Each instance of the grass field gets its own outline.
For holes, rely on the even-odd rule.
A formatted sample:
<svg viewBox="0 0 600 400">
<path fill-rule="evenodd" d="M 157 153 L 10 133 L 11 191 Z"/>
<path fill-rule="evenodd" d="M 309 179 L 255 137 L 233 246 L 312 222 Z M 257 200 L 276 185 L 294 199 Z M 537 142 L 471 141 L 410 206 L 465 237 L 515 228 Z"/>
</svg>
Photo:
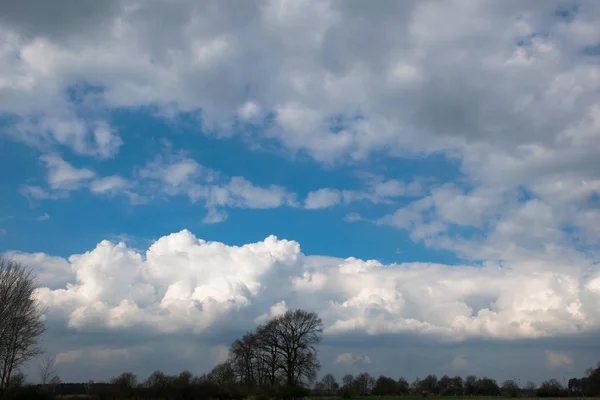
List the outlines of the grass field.
<svg viewBox="0 0 600 400">
<path fill-rule="evenodd" d="M 448 400 L 452 399 L 457 400 L 479 400 L 502 399 L 511 399 L 510 397 L 502 396 L 430 396 L 426 397 L 418 396 L 368 396 L 360 397 L 353 397 L 349 400 Z M 516 397 L 520 400 L 545 400 L 572 399 L 575 397 L 538 398 L 540 397 Z M 313 397 L 312 399 L 319 400 L 323 400 L 327 399 L 332 400 L 341 400 L 341 397 Z M 587 397 L 581 399 L 600 399 L 600 397 Z"/>
</svg>

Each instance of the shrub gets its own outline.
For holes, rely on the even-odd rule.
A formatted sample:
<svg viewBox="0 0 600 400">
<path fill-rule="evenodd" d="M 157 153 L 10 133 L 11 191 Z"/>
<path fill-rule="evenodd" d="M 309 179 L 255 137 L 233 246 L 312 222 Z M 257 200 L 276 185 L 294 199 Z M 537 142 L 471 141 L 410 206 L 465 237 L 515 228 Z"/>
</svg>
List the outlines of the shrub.
<svg viewBox="0 0 600 400">
<path fill-rule="evenodd" d="M 51 400 L 55 397 L 50 393 L 41 390 L 37 388 L 30 387 L 20 388 L 8 394 L 8 400 Z"/>
</svg>

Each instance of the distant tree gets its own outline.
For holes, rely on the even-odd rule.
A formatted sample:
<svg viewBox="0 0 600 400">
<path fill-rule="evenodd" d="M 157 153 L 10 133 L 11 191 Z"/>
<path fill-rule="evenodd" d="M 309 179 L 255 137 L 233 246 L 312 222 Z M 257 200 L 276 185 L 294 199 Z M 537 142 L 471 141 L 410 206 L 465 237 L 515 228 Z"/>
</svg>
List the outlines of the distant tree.
<svg viewBox="0 0 600 400">
<path fill-rule="evenodd" d="M 194 379 L 193 374 L 189 371 L 186 370 L 181 372 L 178 376 L 173 377 L 173 391 L 177 396 L 177 398 L 185 399 L 192 398 L 193 392 Z"/>
<path fill-rule="evenodd" d="M 487 396 L 495 396 L 499 394 L 500 390 L 499 386 L 495 380 L 487 377 L 482 377 L 477 383 L 477 394 Z"/>
<path fill-rule="evenodd" d="M 537 392 L 538 397 L 562 397 L 566 395 L 565 391 L 563 387 L 560 382 L 555 379 L 551 379 L 543 382 Z"/>
<path fill-rule="evenodd" d="M 570 378 L 568 382 L 568 387 L 569 395 L 575 395 L 578 397 L 584 394 L 583 386 L 582 384 L 582 380 L 577 378 Z"/>
<path fill-rule="evenodd" d="M 354 376 L 351 374 L 347 374 L 342 377 L 342 386 L 347 387 L 349 387 L 353 385 L 354 380 Z"/>
<path fill-rule="evenodd" d="M 513 397 L 517 397 L 519 391 L 519 387 L 515 381 L 513 380 L 505 380 L 502 385 L 501 392 L 502 390 L 502 395 L 507 396 Z"/>
<path fill-rule="evenodd" d="M 357 393 L 354 376 L 351 374 L 347 374 L 342 377 L 342 386 L 340 390 L 340 392 L 343 398 L 349 398 L 357 394 Z"/>
<path fill-rule="evenodd" d="M 451 395 L 452 389 L 452 380 L 448 375 L 444 375 L 438 380 L 437 384 L 436 393 L 443 396 Z"/>
<path fill-rule="evenodd" d="M 370 395 L 375 383 L 374 378 L 370 376 L 367 372 L 363 372 L 356 376 L 354 380 L 354 384 L 356 393 L 362 396 Z"/>
<path fill-rule="evenodd" d="M 252 333 L 249 333 L 240 339 L 235 340 L 230 349 L 230 364 L 238 381 L 243 384 L 249 386 L 253 385 L 261 381 L 262 371 L 266 368 L 260 368 L 266 364 L 260 353 L 260 349 L 258 345 L 258 336 Z M 273 384 L 279 365 L 275 365 L 271 382 Z"/>
<path fill-rule="evenodd" d="M 51 355 L 46 355 L 41 361 L 40 365 L 38 367 L 38 372 L 42 386 L 43 388 L 50 381 L 55 374 L 55 357 Z"/>
<path fill-rule="evenodd" d="M 586 386 L 586 390 L 589 395 L 596 396 L 600 396 L 600 362 L 597 367 L 592 369 L 588 371 L 587 377 L 585 378 Z"/>
<path fill-rule="evenodd" d="M 273 319 L 270 323 L 269 329 L 273 330 L 274 337 L 277 339 L 276 346 L 281 357 L 279 361 L 288 386 L 295 386 L 304 382 L 312 382 L 315 378 L 320 366 L 317 356 L 317 346 L 320 341 L 320 335 L 323 331 L 323 323 L 316 313 L 297 309 L 299 310 L 289 310 L 284 314 Z"/>
<path fill-rule="evenodd" d="M 400 377 L 397 382 L 397 386 L 398 394 L 404 395 L 405 394 L 409 393 L 410 389 L 410 385 L 407 381 L 407 380 L 402 377 Z"/>
<path fill-rule="evenodd" d="M 51 389 L 52 392 L 56 392 L 57 386 L 61 384 L 62 382 L 61 378 L 58 375 L 54 375 L 49 381 L 49 385 Z"/>
<path fill-rule="evenodd" d="M 395 395 L 399 394 L 398 383 L 392 378 L 381 375 L 375 382 L 372 392 L 373 395 Z"/>
<path fill-rule="evenodd" d="M 478 380 L 477 377 L 473 375 L 468 375 L 470 376 L 467 376 L 464 382 L 464 391 L 466 395 L 471 396 L 477 394 L 478 387 L 477 389 Z"/>
<path fill-rule="evenodd" d="M 462 396 L 464 393 L 464 388 L 463 381 L 462 377 L 458 376 L 455 376 L 451 381 L 451 394 L 455 396 Z"/>
<path fill-rule="evenodd" d="M 258 374 L 260 383 L 273 386 L 277 383 L 278 374 L 281 369 L 282 357 L 279 344 L 279 338 L 277 335 L 276 324 L 271 321 L 266 324 L 258 327 L 255 334 L 255 339 L 257 363 L 260 372 Z"/>
<path fill-rule="evenodd" d="M 0 256 L 0 397 L 5 393 L 16 370 L 26 362 L 40 354 L 41 350 L 38 345 L 38 341 L 45 329 L 45 324 L 43 318 L 44 309 L 34 297 L 37 282 L 32 270 L 13 260 Z"/>
<path fill-rule="evenodd" d="M 420 393 L 435 394 L 437 393 L 437 386 L 438 380 L 436 375 L 429 375 L 420 381 L 419 388 Z"/>
<path fill-rule="evenodd" d="M 523 389 L 525 395 L 529 397 L 532 397 L 536 395 L 537 390 L 536 385 L 534 382 L 530 381 L 528 381 L 525 385 Z"/>
<path fill-rule="evenodd" d="M 333 375 L 329 373 L 324 376 L 321 381 L 323 385 L 324 391 L 326 396 L 332 396 L 336 394 L 338 389 L 339 389 L 339 385 L 336 379 Z"/>
<path fill-rule="evenodd" d="M 119 393 L 125 396 L 129 397 L 133 396 L 137 388 L 138 384 L 137 377 L 134 373 L 130 372 L 124 372 L 118 376 L 111 379 L 110 383 L 114 385 L 118 388 Z"/>
<path fill-rule="evenodd" d="M 160 397 L 166 397 L 170 390 L 172 379 L 171 377 L 162 372 L 157 370 L 152 373 L 146 380 L 143 385 L 153 396 Z"/>
<path fill-rule="evenodd" d="M 26 377 L 23 373 L 19 372 L 17 372 L 11 376 L 10 382 L 9 389 L 14 391 L 16 389 L 23 388 L 26 384 Z"/>
<path fill-rule="evenodd" d="M 415 395 L 422 394 L 422 392 L 420 392 L 421 388 L 421 381 L 419 377 L 418 377 L 411 383 L 410 387 L 410 391 Z"/>
<path fill-rule="evenodd" d="M 235 371 L 232 366 L 230 362 L 225 362 L 219 364 L 215 366 L 207 376 L 207 380 L 214 383 L 221 385 L 232 385 L 236 380 Z"/>
<path fill-rule="evenodd" d="M 318 381 L 317 383 L 316 381 L 313 391 L 313 395 L 316 396 L 320 397 L 325 396 L 327 395 L 325 385 L 322 381 Z"/>
</svg>

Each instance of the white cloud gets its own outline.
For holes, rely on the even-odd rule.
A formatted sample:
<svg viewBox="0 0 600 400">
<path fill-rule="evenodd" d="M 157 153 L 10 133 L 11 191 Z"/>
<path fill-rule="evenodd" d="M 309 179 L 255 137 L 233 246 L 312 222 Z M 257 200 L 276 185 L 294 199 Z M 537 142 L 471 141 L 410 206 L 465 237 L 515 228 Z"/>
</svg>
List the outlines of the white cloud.
<svg viewBox="0 0 600 400">
<path fill-rule="evenodd" d="M 120 191 L 125 189 L 129 187 L 130 183 L 125 179 L 117 175 L 105 177 L 92 181 L 90 185 L 90 191 L 97 194 L 108 193 L 112 193 Z"/>
<path fill-rule="evenodd" d="M 18 192 L 32 202 L 40 200 L 45 200 L 52 199 L 54 200 L 64 198 L 69 196 L 69 193 L 64 191 L 51 192 L 39 186 L 35 185 L 21 185 Z"/>
<path fill-rule="evenodd" d="M 228 205 L 233 207 L 252 208 L 276 208 L 285 205 L 296 206 L 296 195 L 288 192 L 285 188 L 277 185 L 270 185 L 264 188 L 256 186 L 242 177 L 232 177 L 229 183 L 219 188 L 227 190 L 228 194 L 226 198 L 213 197 L 209 197 L 209 203 L 213 205 Z"/>
<path fill-rule="evenodd" d="M 39 157 L 44 162 L 48 172 L 47 178 L 50 188 L 54 190 L 76 190 L 82 187 L 95 176 L 95 173 L 91 170 L 85 168 L 79 169 L 74 167 L 65 161 L 59 156 L 55 154 L 49 154 Z"/>
<path fill-rule="evenodd" d="M 228 207 L 237 208 L 269 209 L 285 206 L 298 207 L 297 195 L 278 185 L 258 186 L 242 177 L 224 178 L 216 171 L 201 165 L 181 152 L 177 153 L 166 152 L 139 168 L 135 168 L 130 179 L 124 178 L 117 174 L 98 178 L 94 171 L 86 168 L 77 168 L 65 161 L 58 154 L 48 154 L 40 157 L 47 169 L 48 188 L 32 185 L 22 185 L 19 192 L 32 201 L 65 198 L 69 196 L 69 192 L 86 188 L 93 194 L 114 196 L 120 194 L 127 196 L 132 204 L 138 204 L 163 197 L 183 195 L 188 197 L 192 204 L 202 199 L 208 212 L 203 221 L 207 223 L 217 223 L 226 220 L 228 214 L 222 208 Z"/>
<path fill-rule="evenodd" d="M 47 219 L 51 219 L 50 218 L 49 214 L 45 213 L 43 215 L 36 217 L 36 221 L 40 221 L 38 222 L 49 220 Z"/>
<path fill-rule="evenodd" d="M 47 255 L 43 253 L 25 253 L 14 251 L 10 251 L 4 254 L 4 255 L 21 263 L 35 270 L 40 286 L 48 287 L 52 289 L 57 289 L 65 286 L 66 283 L 71 281 L 76 277 L 68 261 L 63 258 L 54 256 Z"/>
<path fill-rule="evenodd" d="M 90 123 L 68 114 L 59 116 L 45 117 L 41 119 L 27 118 L 22 119 L 15 125 L 0 131 L 6 135 L 42 150 L 51 150 L 58 145 L 66 146 L 77 154 L 84 156 L 92 156 L 102 159 L 111 158 L 117 154 L 123 142 L 116 130 L 103 121 Z"/>
<path fill-rule="evenodd" d="M 305 209 L 314 209 L 327 208 L 340 203 L 342 198 L 340 191 L 334 189 L 324 188 L 308 193 L 307 197 L 305 201 Z"/>
<path fill-rule="evenodd" d="M 394 199 L 406 196 L 411 197 L 422 195 L 423 190 L 422 185 L 418 180 L 407 184 L 402 181 L 394 179 L 386 180 L 378 176 L 363 174 L 367 181 L 365 190 L 342 190 L 330 188 L 324 188 L 309 192 L 305 200 L 305 209 L 319 209 L 331 207 L 341 203 L 347 204 L 353 202 L 365 200 L 374 203 L 387 203 Z"/>
<path fill-rule="evenodd" d="M 205 126 L 229 126 L 233 116 L 255 117 L 259 108 L 267 115 L 274 112 L 277 124 L 266 132 L 289 149 L 304 149 L 318 159 L 364 158 L 372 152 L 411 153 L 458 150 L 465 156 L 467 169 L 476 175 L 487 174 L 508 177 L 522 148 L 538 140 L 541 158 L 567 156 L 579 166 L 596 151 L 591 134 L 583 135 L 585 115 L 595 109 L 598 69 L 579 52 L 584 46 L 595 44 L 598 31 L 594 23 L 600 11 L 597 5 L 588 1 L 569 24 L 551 17 L 557 3 L 431 4 L 416 1 L 379 3 L 363 20 L 364 10 L 355 4 L 334 3 L 293 5 L 287 2 L 250 3 L 241 8 L 225 3 L 209 7 L 203 2 L 181 2 L 163 25 L 163 38 L 158 42 L 147 21 L 161 19 L 166 12 L 162 3 L 142 4 L 133 9 L 125 2 L 111 1 L 109 6 L 99 6 L 92 17 L 72 12 L 63 29 L 37 22 L 43 18 L 25 14 L 2 25 L 4 41 L 0 53 L 0 62 L 5 75 L 2 86 L 5 101 L 0 103 L 0 109 L 23 117 L 42 112 L 46 118 L 61 120 L 72 108 L 64 88 L 83 80 L 103 90 L 83 92 L 83 99 L 106 108 L 150 106 L 177 111 L 201 110 Z M 341 130 L 331 131 L 331 116 L 346 116 Z M 528 157 L 517 169 L 537 174 L 525 164 L 541 162 L 539 157 Z M 69 137 L 89 136 L 88 129 L 77 127 Z M 14 16 L 16 6 L 6 6 L 4 14 Z M 580 150 L 586 156 L 576 161 L 573 157 Z M 446 15 L 452 15 L 458 24 L 450 24 Z M 108 143 L 101 135 L 93 140 Z M 542 31 L 549 34 L 527 38 Z M 523 179 L 517 173 L 510 179 Z"/>
<path fill-rule="evenodd" d="M 349 213 L 343 219 L 347 222 L 354 222 L 359 221 L 363 218 L 360 215 L 360 214 L 353 212 Z"/>
<path fill-rule="evenodd" d="M 302 255 L 297 243 L 269 237 L 265 241 L 238 247 L 198 240 L 187 230 L 158 239 L 143 255 L 123 245 L 103 241 L 92 251 L 60 261 L 59 265 L 68 265 L 72 274 L 60 275 L 64 280 L 63 289 L 39 289 L 38 296 L 50 308 L 53 319 L 65 315 L 69 327 L 82 331 L 99 328 L 113 330 L 140 328 L 162 332 L 194 331 L 201 332 L 218 327 L 228 321 L 242 326 L 299 306 L 317 311 L 323 317 L 326 335 L 338 335 L 352 332 L 370 335 L 401 333 L 430 336 L 445 340 L 460 341 L 475 337 L 507 339 L 549 337 L 595 331 L 600 328 L 600 321 L 596 311 L 600 296 L 596 281 L 600 281 L 600 272 L 595 266 L 585 274 L 579 273 L 584 265 L 562 265 L 560 260 L 550 263 L 513 262 L 505 269 L 493 264 L 481 267 L 416 263 L 385 265 L 378 262 Z"/>
<path fill-rule="evenodd" d="M 362 365 L 371 364 L 371 359 L 367 356 L 359 355 L 351 353 L 343 353 L 338 355 L 335 361 L 336 364 L 340 364 L 349 366 L 352 365 Z"/>
<path fill-rule="evenodd" d="M 468 191 L 445 185 L 431 194 L 436 218 L 423 223 L 411 218 L 414 239 L 435 237 L 450 224 L 479 228 L 505 210 L 497 210 L 517 197 L 521 187 L 540 196 L 555 209 L 566 210 L 558 218 L 573 222 L 588 244 L 598 242 L 597 215 L 582 199 L 595 189 L 581 189 L 587 181 L 592 188 L 600 178 L 595 167 L 600 125 L 600 106 L 597 100 L 600 77 L 594 58 L 580 51 L 586 46 L 597 45 L 599 5 L 587 1 L 568 23 L 555 16 L 556 1 L 533 4 L 520 2 L 447 4 L 412 1 L 378 3 L 365 18 L 362 6 L 340 2 L 290 4 L 286 2 L 249 3 L 240 8 L 224 2 L 212 7 L 203 2 L 181 2 L 170 12 L 159 41 L 147 21 L 164 20 L 166 5 L 155 2 L 129 7 L 126 2 L 112 1 L 93 9 L 94 15 L 69 10 L 69 16 L 54 16 L 51 24 L 41 11 L 25 13 L 19 5 L 4 5 L 0 54 L 0 100 L 0 109 L 14 120 L 2 132 L 45 150 L 56 145 L 67 146 L 78 154 L 107 158 L 115 155 L 123 142 L 115 128 L 106 123 L 106 111 L 125 108 L 156 110 L 157 115 L 176 116 L 181 112 L 200 114 L 203 131 L 222 137 L 240 132 L 254 148 L 274 140 L 283 150 L 299 151 L 327 164 L 360 161 L 371 157 L 424 157 L 443 154 L 457 163 Z M 199 172 L 199 165 L 173 162 L 163 178 L 170 192 L 192 193 L 200 198 L 260 208 L 296 202 L 275 187 L 262 192 L 236 181 L 213 190 L 181 187 Z M 313 208 L 364 199 L 376 202 L 423 192 L 392 178 L 361 193 L 328 189 L 310 194 L 305 206 Z M 33 186 L 22 189 L 31 197 L 44 198 L 56 196 Z M 246 121 L 261 128 L 250 133 L 234 124 Z M 208 217 L 207 221 L 223 220 L 223 212 Z M 565 186 L 551 186 L 560 179 Z"/>
<path fill-rule="evenodd" d="M 238 111 L 239 116 L 243 119 L 247 121 L 257 121 L 261 111 L 260 106 L 254 102 L 248 101 L 241 106 Z"/>
<path fill-rule="evenodd" d="M 253 321 L 257 324 L 261 324 L 264 323 L 270 319 L 284 314 L 288 309 L 285 301 L 283 300 L 274 304 L 270 307 L 270 311 L 259 316 Z"/>
<path fill-rule="evenodd" d="M 558 368 L 571 366 L 573 363 L 573 358 L 569 354 L 547 350 L 545 352 L 547 366 L 551 368 Z"/>
</svg>

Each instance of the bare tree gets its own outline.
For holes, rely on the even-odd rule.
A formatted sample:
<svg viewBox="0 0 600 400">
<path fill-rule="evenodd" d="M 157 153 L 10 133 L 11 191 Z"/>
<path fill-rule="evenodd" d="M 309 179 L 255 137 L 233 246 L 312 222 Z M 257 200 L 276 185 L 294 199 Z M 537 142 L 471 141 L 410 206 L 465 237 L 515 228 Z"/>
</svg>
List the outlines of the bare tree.
<svg viewBox="0 0 600 400">
<path fill-rule="evenodd" d="M 324 376 L 322 380 L 323 386 L 324 384 L 324 389 L 327 396 L 334 396 L 339 388 L 339 385 L 334 375 L 333 375 L 329 373 Z"/>
<path fill-rule="evenodd" d="M 216 365 L 207 376 L 207 380 L 214 383 L 226 385 L 235 383 L 235 372 L 230 362 L 227 361 Z"/>
<path fill-rule="evenodd" d="M 230 348 L 230 364 L 235 372 L 236 379 L 241 383 L 250 386 L 261 382 L 261 377 L 263 369 L 259 354 L 260 350 L 257 345 L 257 338 L 255 334 L 251 333 L 247 333 L 244 337 L 235 341 Z"/>
<path fill-rule="evenodd" d="M 51 355 L 46 355 L 42 360 L 38 368 L 38 372 L 42 386 L 42 387 L 49 383 L 50 381 L 56 373 L 55 368 L 55 357 Z"/>
<path fill-rule="evenodd" d="M 41 354 L 38 341 L 45 329 L 43 317 L 43 309 L 35 298 L 34 293 L 36 286 L 36 280 L 32 270 L 15 261 L 0 256 L 0 397 L 4 394 L 9 386 L 11 378 L 16 370 L 27 361 Z"/>
<path fill-rule="evenodd" d="M 280 362 L 280 367 L 286 378 L 286 382 L 288 386 L 295 386 L 305 381 L 310 382 L 314 381 L 317 372 L 320 366 L 317 356 L 317 351 L 316 347 L 320 340 L 320 335 L 323 330 L 323 325 L 321 320 L 316 313 L 297 309 L 299 310 L 289 310 L 284 314 L 272 320 L 274 336 L 276 339 L 276 346 L 281 357 Z"/>
<path fill-rule="evenodd" d="M 257 329 L 257 345 L 259 348 L 259 356 L 261 361 L 261 365 L 264 369 L 265 382 L 272 386 L 276 384 L 281 365 L 281 357 L 278 344 L 277 329 L 276 331 L 277 324 L 273 320 Z"/>
<path fill-rule="evenodd" d="M 53 393 L 54 392 L 56 392 L 56 386 L 61 384 L 62 382 L 59 376 L 57 375 L 55 375 L 50 379 L 49 384 L 51 385 Z"/>
</svg>

